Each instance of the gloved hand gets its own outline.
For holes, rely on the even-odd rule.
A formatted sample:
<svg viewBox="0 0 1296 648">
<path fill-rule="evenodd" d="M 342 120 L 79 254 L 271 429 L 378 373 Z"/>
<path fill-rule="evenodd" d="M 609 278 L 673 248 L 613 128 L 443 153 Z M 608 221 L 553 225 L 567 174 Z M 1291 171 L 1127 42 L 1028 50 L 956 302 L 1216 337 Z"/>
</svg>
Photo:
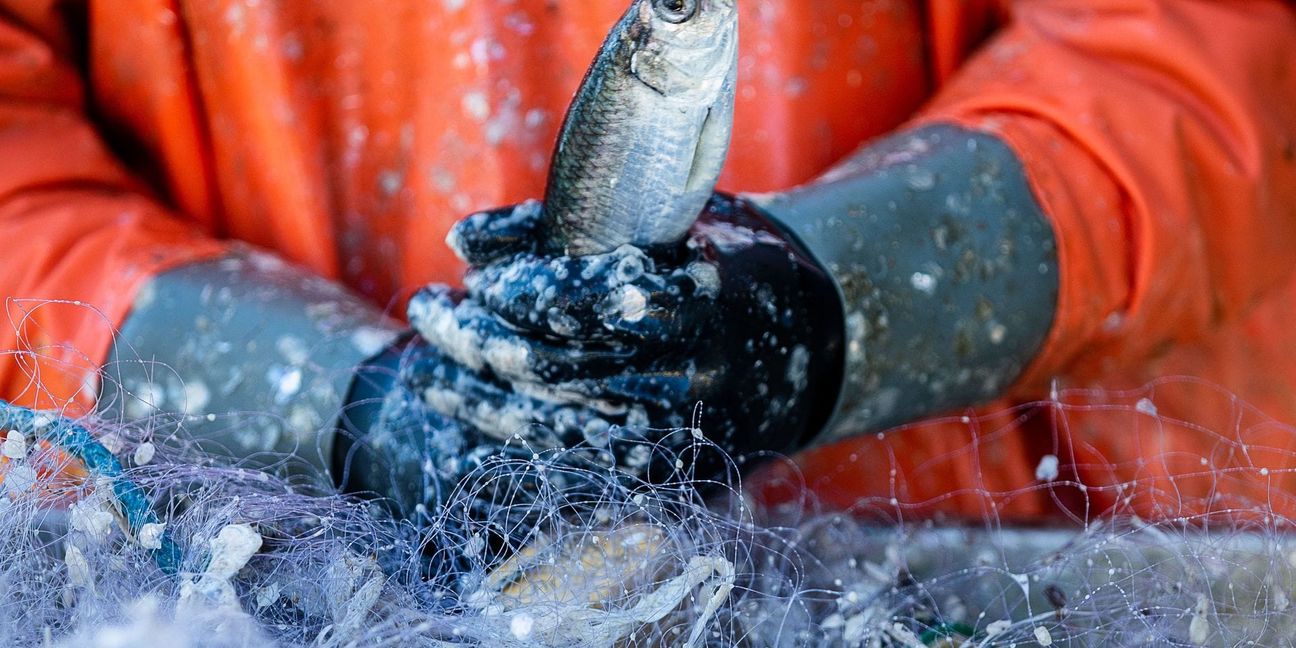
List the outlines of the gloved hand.
<svg viewBox="0 0 1296 648">
<path fill-rule="evenodd" d="M 652 435 L 651 429 L 694 428 L 728 452 L 788 451 L 799 447 L 827 421 L 839 391 L 842 359 L 842 312 L 833 281 L 794 239 L 747 201 L 717 194 L 680 244 L 650 251 L 626 246 L 610 253 L 583 257 L 542 256 L 543 224 L 538 203 L 474 215 L 457 225 L 450 238 L 452 246 L 472 267 L 466 276 L 467 298 L 441 286 L 418 292 L 409 305 L 410 321 L 430 343 L 473 372 L 466 373 L 446 364 L 421 373 L 430 405 L 438 411 L 499 435 L 532 421 L 555 433 L 550 443 L 607 443 L 608 433 Z M 646 453 L 614 453 L 623 468 L 643 469 Z"/>
<path fill-rule="evenodd" d="M 847 434 L 879 429 L 1000 396 L 1035 355 L 1050 327 L 1058 288 L 1056 250 L 1050 227 L 1013 152 L 994 136 L 936 124 L 877 141 L 814 183 L 754 201 L 717 195 L 681 244 L 648 251 L 629 247 L 589 257 L 544 256 L 545 227 L 538 202 L 471 216 L 453 230 L 448 242 L 469 265 L 466 298 L 444 287 L 427 288 L 410 302 L 410 323 L 474 376 L 444 374 L 428 384 L 434 394 L 471 394 L 472 401 L 444 400 L 434 410 L 476 424 L 538 422 L 556 431 L 556 444 L 598 438 L 609 424 L 629 423 L 629 429 L 696 427 L 728 452 L 790 451 Z M 614 453 L 632 468 L 642 462 Z"/>
</svg>

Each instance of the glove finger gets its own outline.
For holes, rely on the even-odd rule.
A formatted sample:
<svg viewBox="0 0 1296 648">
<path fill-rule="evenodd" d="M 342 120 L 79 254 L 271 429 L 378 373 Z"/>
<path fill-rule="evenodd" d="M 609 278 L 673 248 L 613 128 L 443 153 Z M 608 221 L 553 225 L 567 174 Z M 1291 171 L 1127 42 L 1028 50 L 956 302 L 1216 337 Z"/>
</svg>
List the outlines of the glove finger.
<svg viewBox="0 0 1296 648">
<path fill-rule="evenodd" d="M 566 256 L 548 257 L 520 255 L 507 262 L 472 269 L 464 279 L 470 296 L 511 324 L 520 328 L 577 339 L 605 336 L 599 319 L 597 306 L 608 293 L 617 287 L 651 274 L 652 262 L 641 250 L 627 246 L 609 253 L 577 257 Z"/>
<path fill-rule="evenodd" d="M 542 203 L 532 200 L 513 206 L 494 209 L 469 215 L 454 225 L 447 236 L 446 242 L 459 258 L 473 266 L 488 264 L 522 252 L 535 252 L 540 242 L 538 232 L 543 213 Z"/>
<path fill-rule="evenodd" d="M 635 282 L 618 287 L 603 297 L 596 307 L 603 330 L 616 339 L 629 340 L 640 344 L 669 345 L 686 336 L 696 337 L 702 330 L 716 304 L 715 295 L 719 292 L 704 288 L 693 271 L 700 266 L 710 271 L 696 270 L 700 272 L 714 273 L 714 268 L 708 264 L 695 263 L 683 270 L 677 270 L 661 278 L 659 282 Z"/>
<path fill-rule="evenodd" d="M 405 385 L 419 395 L 430 410 L 467 424 L 486 436 L 503 442 L 519 435 L 536 449 L 565 447 L 593 438 L 602 438 L 616 421 L 624 420 L 624 412 L 598 412 L 593 409 L 542 400 L 499 384 L 454 362 L 451 358 L 427 351 L 402 367 L 401 373 Z"/>
<path fill-rule="evenodd" d="M 606 414 L 583 407 L 559 404 L 508 389 L 458 365 L 448 358 L 427 353 L 408 367 L 408 386 L 420 394 L 428 409 L 459 421 L 482 436 L 479 447 L 489 446 L 486 454 L 495 454 L 499 448 L 491 441 L 502 442 L 505 448 L 525 448 L 533 454 L 583 447 L 598 451 L 589 457 L 598 466 L 615 467 L 626 474 L 643 476 L 663 453 L 661 444 L 673 431 L 649 429 L 649 414 L 640 406 L 623 407 L 620 414 Z M 469 459 L 477 453 L 470 449 L 464 456 Z"/>
<path fill-rule="evenodd" d="M 666 412 L 689 407 L 691 380 L 681 371 L 636 372 L 631 370 L 612 376 L 569 381 L 555 384 L 548 389 L 589 399 L 602 399 L 616 402 L 633 403 Z M 668 421 L 656 421 L 657 425 L 676 425 Z"/>
<path fill-rule="evenodd" d="M 479 372 L 487 371 L 506 382 L 548 384 L 618 373 L 633 365 L 638 354 L 632 346 L 614 342 L 587 342 L 553 341 L 510 328 L 490 312 L 471 300 L 456 300 L 447 287 L 433 286 L 422 290 L 410 300 L 409 321 L 429 344 L 471 370 Z"/>
<path fill-rule="evenodd" d="M 547 259 L 523 254 L 509 262 L 471 270 L 464 280 L 471 297 L 514 327 L 565 339 L 654 341 L 668 339 L 698 325 L 702 313 L 698 306 L 711 304 L 714 291 L 703 290 L 703 282 L 718 283 L 713 265 L 693 263 L 685 269 L 662 274 L 654 272 L 652 261 L 637 249 L 627 247 L 609 254 L 584 257 L 562 257 Z"/>
</svg>

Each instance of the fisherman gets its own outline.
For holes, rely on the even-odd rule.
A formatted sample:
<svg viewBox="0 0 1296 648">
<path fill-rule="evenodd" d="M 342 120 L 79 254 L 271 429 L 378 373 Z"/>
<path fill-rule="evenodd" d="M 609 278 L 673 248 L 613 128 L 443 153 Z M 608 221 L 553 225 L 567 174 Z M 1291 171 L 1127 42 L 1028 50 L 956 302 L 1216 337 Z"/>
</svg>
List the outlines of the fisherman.
<svg viewBox="0 0 1296 648">
<path fill-rule="evenodd" d="M 415 504 L 426 454 L 465 456 L 511 443 L 611 443 L 634 430 L 691 427 L 734 455 L 814 449 L 797 460 L 823 498 L 840 503 L 897 494 L 934 512 L 982 517 L 987 502 L 966 493 L 1018 492 L 995 513 L 1029 519 L 1054 508 L 1048 491 L 1028 491 L 1044 458 L 1060 454 L 1066 477 L 1092 484 L 1134 482 L 1147 470 L 1147 451 L 1204 457 L 1236 431 L 1236 401 L 1160 394 L 1160 413 L 1219 425 L 1210 436 L 1132 440 L 1127 427 L 1048 428 L 1049 416 L 979 430 L 958 419 L 973 406 L 995 413 L 1066 387 L 1132 388 L 1171 373 L 1212 380 L 1280 420 L 1296 421 L 1296 120 L 1296 11 L 1279 0 L 1220 3 L 1190 0 L 883 2 L 848 0 L 740 2 L 741 47 L 733 111 L 734 138 L 720 186 L 678 243 L 591 251 L 567 247 L 539 204 L 565 106 L 624 2 L 353 2 L 4 0 L 0 14 L 0 237 L 11 241 L 0 274 L 10 325 L 1 329 L 0 397 L 39 407 L 98 407 L 113 417 L 178 416 L 186 433 L 238 458 L 293 458 L 347 486 Z M 724 5 L 723 0 L 636 0 L 635 7 L 684 23 Z M 407 296 L 432 282 L 458 283 L 467 262 L 467 292 L 424 288 L 410 307 L 422 336 L 398 320 Z M 950 412 L 953 419 L 880 436 L 872 433 Z M 461 216 L 497 205 L 454 229 L 455 256 L 443 242 Z M 1268 476 L 1268 487 L 1296 491 L 1287 474 Z"/>
</svg>

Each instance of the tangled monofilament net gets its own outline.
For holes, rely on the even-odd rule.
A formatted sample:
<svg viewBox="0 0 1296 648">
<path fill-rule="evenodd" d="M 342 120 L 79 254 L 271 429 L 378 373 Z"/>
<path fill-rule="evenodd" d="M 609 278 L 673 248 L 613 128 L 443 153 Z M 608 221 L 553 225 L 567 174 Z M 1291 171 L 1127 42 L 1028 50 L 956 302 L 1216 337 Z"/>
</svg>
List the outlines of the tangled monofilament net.
<svg viewBox="0 0 1296 648">
<path fill-rule="evenodd" d="M 989 501 L 1039 493 L 1078 501 L 1073 516 L 1044 527 L 1011 527 L 992 505 L 980 520 L 935 523 L 902 486 L 843 512 L 816 505 L 808 491 L 772 507 L 748 494 L 733 463 L 727 478 L 698 484 L 685 457 L 660 457 L 677 472 L 651 484 L 581 461 L 582 448 L 537 450 L 521 434 L 500 454 L 486 458 L 454 488 L 445 507 L 416 522 L 393 519 L 381 503 L 337 494 L 309 480 L 290 480 L 205 455 L 184 439 L 183 422 L 156 418 L 133 424 L 82 418 L 77 422 L 109 444 L 156 510 L 158 525 L 145 531 L 122 523 L 122 505 L 104 479 L 67 477 L 57 464 L 71 461 L 40 441 L 40 428 L 5 436 L 5 498 L 0 499 L 0 640 L 4 645 L 193 646 L 626 646 L 1291 645 L 1295 633 L 1296 560 L 1287 495 L 1276 487 L 1239 496 L 1168 491 L 1136 469 L 1130 481 L 1087 484 L 1054 462 L 1041 462 L 1039 480 L 1007 492 L 983 493 Z M 1059 429 L 1099 408 L 1116 424 L 1137 424 L 1140 434 L 1208 434 L 1219 441 L 1202 475 L 1286 477 L 1292 471 L 1261 466 L 1251 457 L 1283 457 L 1290 466 L 1296 431 L 1249 414 L 1233 424 L 1266 428 L 1253 446 L 1244 430 L 1211 430 L 1157 412 L 1157 393 L 1182 381 L 1166 381 L 1133 393 L 1064 392 L 1019 410 L 1023 416 L 1051 416 Z M 163 530 L 184 552 L 178 575 L 159 570 L 155 546 Z M 670 432 L 688 442 L 651 445 L 657 454 L 689 444 L 688 456 L 718 451 L 695 429 Z M 1124 492 L 1157 490 L 1155 518 Z M 959 419 L 968 428 L 991 425 L 991 417 Z M 1178 459 L 1167 456 L 1128 460 L 1149 466 Z M 885 470 L 885 457 L 863 469 Z"/>
</svg>

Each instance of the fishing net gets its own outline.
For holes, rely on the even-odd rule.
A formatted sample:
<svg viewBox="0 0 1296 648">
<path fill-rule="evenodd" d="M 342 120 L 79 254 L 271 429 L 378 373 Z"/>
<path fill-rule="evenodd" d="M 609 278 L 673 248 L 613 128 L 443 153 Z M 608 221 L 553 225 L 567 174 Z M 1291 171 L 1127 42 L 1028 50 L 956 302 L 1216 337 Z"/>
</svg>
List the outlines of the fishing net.
<svg viewBox="0 0 1296 648">
<path fill-rule="evenodd" d="M 288 478 L 204 453 L 183 435 L 185 420 L 154 416 L 132 423 L 74 414 L 5 408 L 0 523 L 0 640 L 4 645 L 129 646 L 768 646 L 1291 645 L 1296 632 L 1296 552 L 1290 516 L 1296 429 L 1274 422 L 1219 389 L 1187 379 L 1168 379 L 1132 392 L 1065 391 L 1009 411 L 963 416 L 881 435 L 870 455 L 852 458 L 842 471 L 867 471 L 882 484 L 873 494 L 843 503 L 789 459 L 771 458 L 754 474 L 736 457 L 723 479 L 695 480 L 696 457 L 719 451 L 695 428 L 662 432 L 674 437 L 643 448 L 674 471 L 649 483 L 587 462 L 587 448 L 534 449 L 521 431 L 498 452 L 478 459 L 439 509 L 410 520 L 395 519 L 381 502 L 336 494 L 313 479 Z M 1041 423 L 1041 459 L 1027 480 L 998 476 L 993 460 L 1023 423 Z M 1209 421 L 1182 420 L 1166 407 L 1178 391 L 1221 400 L 1230 415 Z M 40 371 L 87 368 L 76 353 L 32 346 L 7 358 Z M 961 491 L 924 491 L 920 475 L 957 465 L 975 466 Z M 1084 434 L 1096 426 L 1125 430 L 1138 453 L 1105 455 Z M 905 443 L 937 429 L 958 442 L 911 465 Z M 83 442 L 82 429 L 111 456 L 98 456 Z M 105 393 L 127 389 L 107 382 Z"/>
</svg>

